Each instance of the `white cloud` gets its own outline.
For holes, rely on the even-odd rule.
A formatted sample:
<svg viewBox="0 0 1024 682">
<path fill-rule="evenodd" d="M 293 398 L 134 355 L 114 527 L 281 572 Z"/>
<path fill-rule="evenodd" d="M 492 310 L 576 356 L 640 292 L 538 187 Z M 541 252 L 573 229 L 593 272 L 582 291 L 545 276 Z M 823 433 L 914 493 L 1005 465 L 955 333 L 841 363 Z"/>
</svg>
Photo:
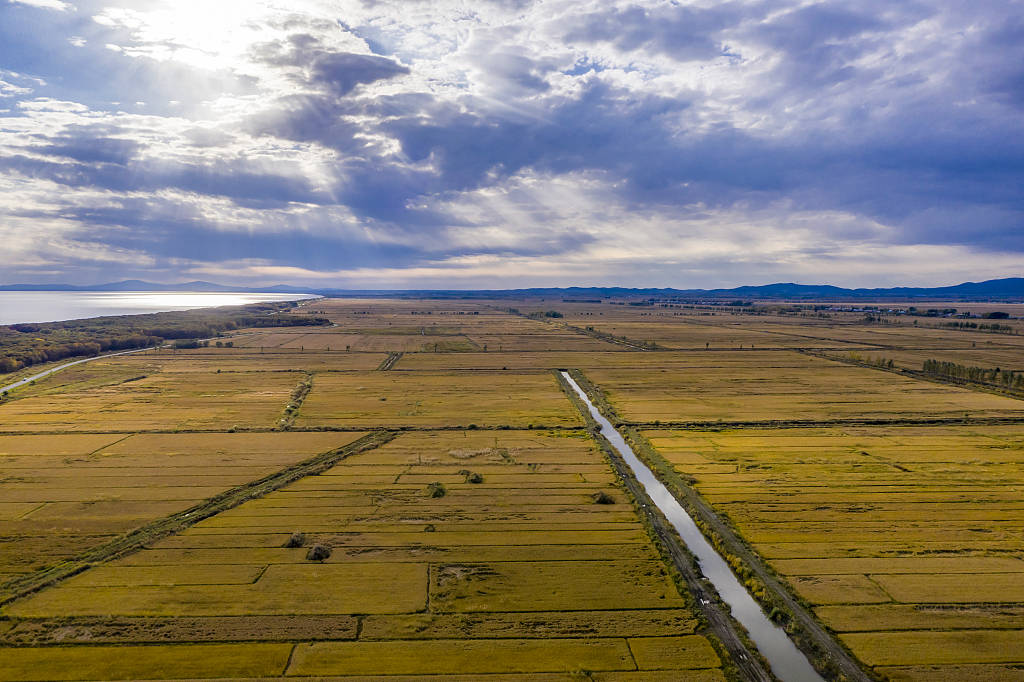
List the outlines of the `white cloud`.
<svg viewBox="0 0 1024 682">
<path fill-rule="evenodd" d="M 63 2 L 60 0 L 7 0 L 12 4 L 22 4 L 42 9 L 46 9 L 60 11 L 69 11 L 74 10 L 74 6 L 69 3 Z"/>
<path fill-rule="evenodd" d="M 41 82 L 0 71 L 0 93 L 14 114 L 0 118 L 0 147 L 18 191 L 0 196 L 0 215 L 23 227 L 31 213 L 38 231 L 70 244 L 92 230 L 116 254 L 136 254 L 156 267 L 177 267 L 230 277 L 285 277 L 443 286 L 445 280 L 486 284 L 488 270 L 513 286 L 519 277 L 547 285 L 602 273 L 603 283 L 725 284 L 772 276 L 900 282 L 953 276 L 941 258 L 954 258 L 963 272 L 1011 271 L 1020 264 L 1019 123 L 1020 42 L 1004 9 L 970 12 L 940 1 L 930 8 L 907 2 L 672 3 L 583 1 L 466 3 L 461 0 L 296 1 L 104 0 L 74 35 L 39 35 L 107 68 L 94 83 Z M 253 236 L 294 235 L 308 249 L 262 246 L 250 258 L 194 257 L 167 246 L 173 230 L 191 230 L 192 239 Z M 381 259 L 364 270 L 333 265 L 318 251 L 344 248 Z M 34 262 L 47 244 L 41 236 L 17 253 L 23 263 Z M 59 0 L 19 0 L 37 7 L 74 9 Z M 332 68 L 317 68 L 322 57 L 333 57 Z"/>
</svg>

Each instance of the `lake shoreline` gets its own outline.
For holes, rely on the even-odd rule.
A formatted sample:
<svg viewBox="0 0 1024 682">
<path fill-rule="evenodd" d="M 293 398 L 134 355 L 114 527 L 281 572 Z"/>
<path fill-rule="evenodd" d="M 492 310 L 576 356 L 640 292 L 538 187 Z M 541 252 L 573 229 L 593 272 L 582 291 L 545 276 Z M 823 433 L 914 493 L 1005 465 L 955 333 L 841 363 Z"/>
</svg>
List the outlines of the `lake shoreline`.
<svg viewBox="0 0 1024 682">
<path fill-rule="evenodd" d="M 166 312 L 175 312 L 231 306 L 243 306 L 257 303 L 311 300 L 320 297 L 310 294 L 227 292 L 176 292 L 142 291 L 108 292 L 58 291 L 0 291 L 0 325 L 25 324 L 36 324 L 77 321 L 98 318 Z"/>
</svg>

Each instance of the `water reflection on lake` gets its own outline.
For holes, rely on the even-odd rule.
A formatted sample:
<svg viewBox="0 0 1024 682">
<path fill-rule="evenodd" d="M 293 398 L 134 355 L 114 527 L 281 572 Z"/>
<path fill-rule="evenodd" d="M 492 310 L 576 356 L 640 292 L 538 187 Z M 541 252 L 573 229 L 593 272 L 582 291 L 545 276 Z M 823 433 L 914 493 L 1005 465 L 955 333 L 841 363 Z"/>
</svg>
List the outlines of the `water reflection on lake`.
<svg viewBox="0 0 1024 682">
<path fill-rule="evenodd" d="M 0 324 L 54 321 L 106 316 L 148 313 L 225 306 L 233 306 L 264 302 L 298 300 L 315 297 L 307 294 L 245 293 L 221 292 L 212 293 L 198 292 L 72 292 L 54 291 L 32 292 L 9 291 L 0 293 Z"/>
</svg>

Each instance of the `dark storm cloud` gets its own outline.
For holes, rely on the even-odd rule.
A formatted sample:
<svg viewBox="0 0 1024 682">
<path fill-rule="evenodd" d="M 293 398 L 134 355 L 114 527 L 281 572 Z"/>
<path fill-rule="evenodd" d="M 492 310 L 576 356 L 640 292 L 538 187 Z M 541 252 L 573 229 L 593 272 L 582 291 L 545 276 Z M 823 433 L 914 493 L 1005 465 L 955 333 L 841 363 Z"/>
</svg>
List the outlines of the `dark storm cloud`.
<svg viewBox="0 0 1024 682">
<path fill-rule="evenodd" d="M 91 208 L 69 207 L 62 212 L 62 217 L 83 225 L 88 236 L 118 248 L 147 251 L 163 259 L 180 259 L 226 261 L 252 259 L 271 261 L 279 265 L 324 270 L 348 268 L 397 267 L 412 265 L 421 260 L 425 253 L 442 258 L 465 254 L 465 250 L 454 250 L 443 244 L 412 245 L 385 239 L 372 239 L 328 210 L 312 213 L 300 219 L 281 219 L 264 223 L 258 231 L 234 227 L 213 229 L 208 220 L 194 207 L 171 201 L 149 198 L 119 200 L 115 205 Z M 539 255 L 580 246 L 588 241 L 587 235 L 553 234 L 516 255 Z M 505 254 L 504 249 L 484 245 L 473 250 L 474 254 Z M 47 218 L 45 213 L 25 217 Z"/>
<path fill-rule="evenodd" d="M 147 161 L 132 162 L 130 156 L 125 156 L 125 145 L 104 146 L 103 140 L 92 139 L 86 143 L 40 146 L 31 150 L 41 154 L 66 156 L 76 161 L 72 162 L 45 161 L 22 155 L 0 156 L 0 169 L 78 189 L 91 189 L 121 192 L 149 192 L 166 189 L 230 198 L 243 206 L 270 208 L 293 202 L 319 203 L 325 201 L 325 196 L 311 187 L 305 179 L 247 170 L 244 163 L 221 163 L 205 166 Z"/>
<path fill-rule="evenodd" d="M 286 41 L 275 41 L 257 46 L 253 53 L 257 60 L 277 67 L 294 67 L 298 70 L 293 77 L 305 85 L 339 96 L 347 95 L 359 85 L 387 79 L 409 73 L 409 69 L 392 59 L 376 55 L 341 52 L 324 47 L 316 36 L 305 33 L 291 34 Z"/>
<path fill-rule="evenodd" d="M 652 7 L 640 4 L 590 13 L 578 18 L 576 23 L 565 34 L 567 40 L 576 43 L 607 42 L 626 52 L 640 51 L 660 53 L 682 61 L 711 59 L 723 54 L 721 31 L 736 24 L 755 12 L 763 13 L 763 9 L 753 8 L 741 3 L 726 3 L 709 8 L 689 7 L 672 4 L 662 4 Z"/>
<path fill-rule="evenodd" d="M 280 265 L 320 270 L 331 270 L 356 267 L 382 267 L 412 264 L 421 254 L 419 250 L 403 244 L 371 241 L 340 230 L 333 235 L 329 225 L 310 225 L 315 231 L 293 228 L 280 231 L 266 231 L 268 226 L 261 226 L 263 231 L 212 229 L 208 221 L 199 215 L 184 216 L 164 215 L 146 206 L 81 211 L 74 218 L 90 226 L 89 234 L 94 237 L 100 235 L 104 242 L 128 249 L 141 249 L 158 254 L 162 257 L 202 261 L 230 261 L 244 259 L 260 259 Z M 119 225 L 131 228 L 127 230 L 108 228 Z"/>
</svg>

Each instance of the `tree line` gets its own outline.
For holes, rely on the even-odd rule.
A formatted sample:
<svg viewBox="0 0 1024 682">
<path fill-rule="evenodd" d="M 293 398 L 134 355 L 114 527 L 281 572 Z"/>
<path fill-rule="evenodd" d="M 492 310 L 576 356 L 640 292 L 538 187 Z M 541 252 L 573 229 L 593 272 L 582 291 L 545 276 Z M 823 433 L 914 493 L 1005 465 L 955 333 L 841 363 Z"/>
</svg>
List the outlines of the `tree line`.
<svg viewBox="0 0 1024 682">
<path fill-rule="evenodd" d="M 993 385 L 1012 390 L 1024 390 L 1024 373 L 1020 372 L 1003 370 L 999 368 L 986 368 L 962 365 L 952 362 L 929 359 L 923 362 L 923 372 L 932 376 L 954 379 L 960 381 Z"/>
<path fill-rule="evenodd" d="M 29 323 L 0 326 L 0 373 L 7 373 L 38 364 L 71 358 L 94 356 L 104 352 L 145 348 L 161 344 L 165 341 L 210 338 L 241 328 L 320 326 L 332 324 L 327 317 L 308 315 L 282 314 L 296 305 L 292 302 L 273 302 L 240 307 L 105 317 L 44 323 Z"/>
</svg>

